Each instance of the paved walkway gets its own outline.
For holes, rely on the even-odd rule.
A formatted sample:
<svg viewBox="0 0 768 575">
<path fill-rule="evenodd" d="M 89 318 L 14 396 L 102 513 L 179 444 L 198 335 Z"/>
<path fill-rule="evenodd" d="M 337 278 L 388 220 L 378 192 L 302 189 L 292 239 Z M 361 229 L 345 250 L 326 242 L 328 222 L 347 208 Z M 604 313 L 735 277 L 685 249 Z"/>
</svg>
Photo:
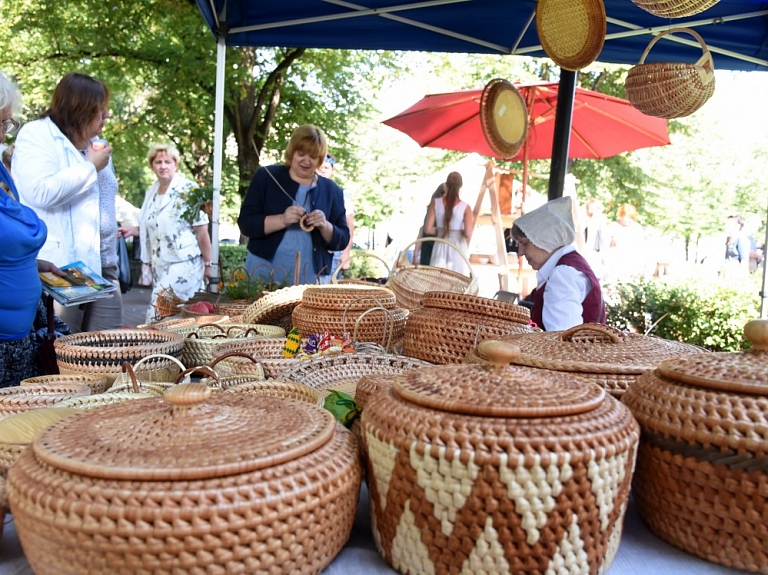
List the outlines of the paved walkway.
<svg viewBox="0 0 768 575">
<path fill-rule="evenodd" d="M 146 312 L 149 306 L 150 298 L 152 289 L 148 287 L 133 286 L 127 293 L 122 294 L 123 304 L 123 321 L 124 325 L 134 327 L 145 323 L 146 317 Z"/>
</svg>

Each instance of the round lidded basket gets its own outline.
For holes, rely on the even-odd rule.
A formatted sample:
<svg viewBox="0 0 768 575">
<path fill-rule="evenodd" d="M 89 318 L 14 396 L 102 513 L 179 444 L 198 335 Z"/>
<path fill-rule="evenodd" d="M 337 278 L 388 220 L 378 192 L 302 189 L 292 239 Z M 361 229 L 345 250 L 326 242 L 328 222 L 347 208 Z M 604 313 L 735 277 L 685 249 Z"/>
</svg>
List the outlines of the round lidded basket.
<svg viewBox="0 0 768 575">
<path fill-rule="evenodd" d="M 181 384 L 167 391 L 163 397 L 111 405 L 59 422 L 46 430 L 19 459 L 9 473 L 8 495 L 17 531 L 29 563 L 37 575 L 96 572 L 103 573 L 159 571 L 226 572 L 234 558 L 246 574 L 272 571 L 319 573 L 344 546 L 353 524 L 362 476 L 354 438 L 323 409 L 303 401 L 241 393 L 215 394 L 204 384 Z M 81 437 L 98 437 L 98 442 L 83 442 Z"/>
<path fill-rule="evenodd" d="M 602 0 L 538 0 L 536 8 L 536 29 L 543 49 L 552 60 L 563 69 L 575 71 L 585 67 L 597 59 L 604 45 L 606 34 L 606 11 Z"/>
<path fill-rule="evenodd" d="M 639 515 L 655 534 L 674 546 L 711 562 L 754 572 L 768 573 L 768 450 L 768 320 L 757 320 L 748 323 L 743 331 L 754 347 L 742 352 L 725 352 L 689 355 L 660 362 L 657 369 L 642 376 L 622 398 L 640 424 L 642 435 L 632 489 Z"/>
<path fill-rule="evenodd" d="M 625 82 L 625 90 L 631 105 L 647 115 L 669 119 L 691 115 L 702 107 L 714 93 L 715 85 L 714 63 L 711 54 L 702 38 L 695 30 L 688 28 L 674 28 L 662 32 L 654 37 L 644 51 L 638 64 L 629 70 Z M 658 62 L 645 64 L 645 59 L 655 43 L 667 34 L 684 32 L 691 35 L 701 44 L 702 56 L 694 63 L 674 63 Z"/>
<path fill-rule="evenodd" d="M 694 15 L 704 11 L 718 3 L 720 0 L 631 0 L 635 5 L 648 12 L 657 16 L 668 18 L 677 18 Z"/>
<path fill-rule="evenodd" d="M 250 323 L 276 325 L 284 328 L 287 334 L 292 328 L 292 321 L 291 317 L 293 309 L 301 303 L 303 293 L 311 284 L 301 284 L 283 288 L 267 293 L 256 301 L 243 312 L 243 323 Z"/>
<path fill-rule="evenodd" d="M 503 79 L 493 79 L 484 88 L 481 98 L 479 115 L 484 136 L 486 141 L 493 152 L 502 159 L 511 159 L 519 152 L 523 145 L 527 136 L 528 126 L 528 111 L 523 97 L 513 84 Z"/>
<path fill-rule="evenodd" d="M 575 374 L 599 385 L 616 398 L 620 398 L 641 374 L 654 369 L 661 360 L 682 355 L 701 353 L 707 351 L 695 345 L 622 331 L 602 324 L 587 323 L 563 331 L 539 332 L 506 336 L 501 339 L 521 348 L 521 353 L 513 359 L 514 364 Z M 479 349 L 475 349 L 466 356 L 465 363 L 484 363 L 488 361 Z"/>
<path fill-rule="evenodd" d="M 640 429 L 628 409 L 599 387 L 577 377 L 549 371 L 506 365 L 516 350 L 504 342 L 487 341 L 480 344 L 495 364 L 438 366 L 409 371 L 395 378 L 392 389 L 372 395 L 362 412 L 361 422 L 374 535 L 378 550 L 389 564 L 404 573 L 471 571 L 510 572 L 510 565 L 527 565 L 539 572 L 605 573 L 619 547 Z"/>
<path fill-rule="evenodd" d="M 411 311 L 406 325 L 403 343 L 403 354 L 437 364 L 461 363 L 469 352 L 480 342 L 489 339 L 497 339 L 514 333 L 529 333 L 535 330 L 529 325 L 530 313 L 527 308 L 497 300 L 471 295 L 435 291 L 426 293 L 423 299 L 423 308 Z"/>
<path fill-rule="evenodd" d="M 106 376 L 110 385 L 120 375 L 123 363 L 127 362 L 132 364 L 149 355 L 158 354 L 170 355 L 181 358 L 183 339 L 180 335 L 161 330 L 115 329 L 66 335 L 55 340 L 54 345 L 59 368 L 62 374 L 101 374 Z M 172 380 L 178 372 L 176 366 L 164 358 L 144 365 L 142 375 L 144 379 L 163 381 Z"/>
</svg>

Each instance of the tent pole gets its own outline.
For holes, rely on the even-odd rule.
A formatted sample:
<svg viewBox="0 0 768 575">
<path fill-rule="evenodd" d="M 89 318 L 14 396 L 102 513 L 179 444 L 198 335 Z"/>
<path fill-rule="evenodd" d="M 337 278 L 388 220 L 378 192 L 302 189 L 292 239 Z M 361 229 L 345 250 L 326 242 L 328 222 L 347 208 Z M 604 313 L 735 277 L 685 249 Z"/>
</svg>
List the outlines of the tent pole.
<svg viewBox="0 0 768 575">
<path fill-rule="evenodd" d="M 211 237 L 212 249 L 213 273 L 208 286 L 209 291 L 217 293 L 220 280 L 219 257 L 219 228 L 223 151 L 223 119 L 225 76 L 226 45 L 224 35 L 219 35 L 217 42 L 216 90 L 215 99 L 214 140 L 213 174 L 212 229 Z"/>
<path fill-rule="evenodd" d="M 564 180 L 567 170 L 570 138 L 576 83 L 577 72 L 561 69 L 554 129 L 552 154 L 548 192 L 549 201 L 563 196 Z"/>
<path fill-rule="evenodd" d="M 763 267 L 762 290 L 760 293 L 760 318 L 765 319 L 768 314 L 768 310 L 766 310 L 766 299 L 768 295 L 766 291 L 768 287 L 767 283 L 768 277 L 766 270 L 767 264 L 765 260 L 765 254 L 768 247 L 768 221 L 766 224 L 766 233 L 764 243 L 763 252 L 764 258 L 762 263 Z"/>
</svg>

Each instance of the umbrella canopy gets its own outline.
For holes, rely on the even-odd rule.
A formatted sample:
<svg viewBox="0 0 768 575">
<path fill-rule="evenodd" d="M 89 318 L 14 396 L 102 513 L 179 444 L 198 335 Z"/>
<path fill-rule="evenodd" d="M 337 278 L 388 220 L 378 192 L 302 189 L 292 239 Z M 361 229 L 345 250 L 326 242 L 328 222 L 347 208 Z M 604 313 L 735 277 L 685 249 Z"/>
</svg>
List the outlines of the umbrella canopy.
<svg viewBox="0 0 768 575">
<path fill-rule="evenodd" d="M 514 158 L 501 158 L 493 152 L 484 137 L 479 114 L 483 89 L 470 90 L 426 96 L 411 107 L 382 123 L 406 133 L 421 146 L 476 153 L 491 157 L 516 161 L 527 159 L 550 159 L 552 154 L 558 82 L 538 82 L 534 83 L 516 83 L 515 88 L 520 92 L 528 107 L 529 119 L 529 131 L 524 146 Z M 647 147 L 670 144 L 666 120 L 645 115 L 632 107 L 629 101 L 577 87 L 574 99 L 569 152 L 568 157 L 598 159 L 610 157 L 625 152 Z"/>
</svg>

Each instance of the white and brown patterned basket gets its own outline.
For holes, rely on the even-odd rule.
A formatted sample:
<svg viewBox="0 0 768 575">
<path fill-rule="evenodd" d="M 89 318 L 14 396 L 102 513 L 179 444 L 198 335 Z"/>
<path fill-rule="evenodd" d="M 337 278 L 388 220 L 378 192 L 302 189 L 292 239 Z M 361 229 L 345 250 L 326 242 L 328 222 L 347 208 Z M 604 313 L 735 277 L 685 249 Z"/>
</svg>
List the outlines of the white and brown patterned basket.
<svg viewBox="0 0 768 575">
<path fill-rule="evenodd" d="M 515 572 L 606 573 L 619 547 L 640 429 L 628 409 L 598 386 L 572 375 L 509 365 L 510 344 L 488 341 L 481 343 L 494 365 L 447 365 L 411 370 L 396 377 L 391 390 L 373 395 L 362 411 L 361 424 L 375 543 L 385 560 L 401 573 Z"/>
<path fill-rule="evenodd" d="M 530 313 L 527 308 L 497 300 L 477 296 L 447 292 L 429 292 L 424 295 L 422 307 L 411 312 L 406 325 L 403 343 L 403 354 L 437 364 L 461 363 L 469 352 L 479 343 L 487 339 L 494 339 L 513 334 L 534 332 L 530 324 Z"/>
<path fill-rule="evenodd" d="M 293 309 L 300 304 L 304 291 L 312 284 L 301 284 L 283 288 L 267 293 L 256 301 L 247 309 L 243 313 L 243 323 L 250 323 L 276 325 L 284 328 L 287 333 L 292 329 L 291 317 Z"/>
<path fill-rule="evenodd" d="M 174 333 L 178 333 L 184 336 L 182 363 L 187 367 L 192 367 L 200 365 L 208 365 L 214 359 L 213 352 L 217 346 L 228 341 L 239 341 L 257 337 L 285 337 L 285 331 L 282 327 L 264 324 L 253 324 L 224 322 L 217 324 L 203 324 L 192 326 L 184 326 L 177 328 L 170 328 Z"/>
<path fill-rule="evenodd" d="M 279 378 L 280 374 L 298 360 L 291 358 L 284 358 L 283 349 L 286 343 L 286 337 L 266 337 L 264 338 L 254 338 L 242 341 L 228 342 L 219 344 L 213 351 L 214 361 L 221 359 L 216 368 L 217 372 L 222 376 L 235 375 L 258 375 L 262 378 Z M 222 360 L 222 357 L 234 352 L 241 353 L 251 357 L 228 357 Z M 306 344 L 307 339 L 303 339 L 302 344 Z"/>
<path fill-rule="evenodd" d="M 708 561 L 752 572 L 768 573 L 768 401 L 768 321 L 756 320 L 746 324 L 745 334 L 753 347 L 743 352 L 694 354 L 660 362 L 656 370 L 645 374 L 628 389 L 622 400 L 640 423 L 642 433 L 632 493 L 640 516 L 655 534 L 674 546 Z"/>
<path fill-rule="evenodd" d="M 640 334 L 625 332 L 602 324 L 588 323 L 564 331 L 536 332 L 506 336 L 501 339 L 519 347 L 522 352 L 512 360 L 518 365 L 547 369 L 575 374 L 599 385 L 616 398 L 620 398 L 628 388 L 644 373 L 654 369 L 661 360 L 682 355 L 703 353 L 704 349 L 694 345 Z M 473 349 L 465 359 L 465 363 L 483 363 L 488 361 L 478 349 Z"/>
<path fill-rule="evenodd" d="M 20 382 L 21 386 L 29 385 L 65 383 L 81 383 L 87 385 L 91 390 L 91 394 L 100 394 L 106 391 L 109 385 L 106 376 L 95 374 L 91 375 L 87 374 L 76 374 L 66 375 L 58 374 L 56 375 L 45 375 L 33 377 L 25 379 Z"/>
<path fill-rule="evenodd" d="M 242 573 L 293 572 L 320 573 L 333 559 L 348 539 L 354 521 L 362 475 L 355 438 L 320 407 L 303 401 L 244 393 L 214 393 L 204 384 L 185 384 L 169 389 L 163 397 L 108 405 L 56 423 L 47 429 L 18 460 L 9 472 L 7 488 L 17 532 L 28 561 L 36 574 L 148 572 L 167 570 L 194 573 L 226 573 L 236 564 Z M 99 437 L 99 442 L 82 441 L 88 437 Z"/>
<path fill-rule="evenodd" d="M 62 374 L 100 374 L 106 376 L 110 385 L 120 375 L 123 363 L 127 362 L 132 364 L 149 355 L 162 354 L 181 358 L 183 343 L 182 336 L 162 330 L 116 329 L 66 335 L 55 340 L 54 345 L 58 365 Z M 163 359 L 155 362 L 145 364 L 142 369 L 147 372 L 142 375 L 148 380 L 166 381 L 169 376 L 175 376 L 175 366 L 167 360 Z"/>
</svg>

